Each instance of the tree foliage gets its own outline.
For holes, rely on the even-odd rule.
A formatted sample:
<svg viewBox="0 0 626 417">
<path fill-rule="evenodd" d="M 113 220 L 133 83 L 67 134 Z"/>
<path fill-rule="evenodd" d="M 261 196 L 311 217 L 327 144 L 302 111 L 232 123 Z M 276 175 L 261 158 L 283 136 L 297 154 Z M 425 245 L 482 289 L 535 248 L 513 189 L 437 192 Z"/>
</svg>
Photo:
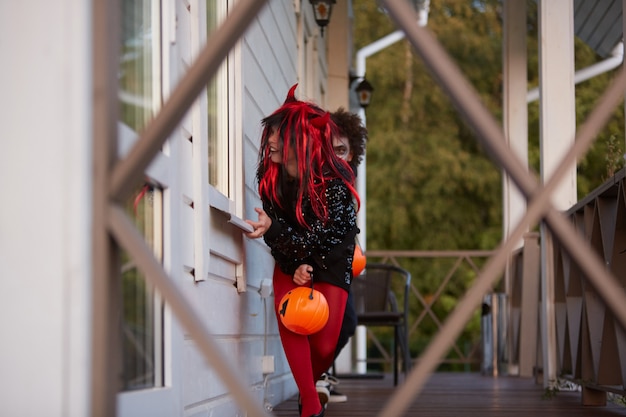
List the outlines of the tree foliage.
<svg viewBox="0 0 626 417">
<path fill-rule="evenodd" d="M 499 170 L 485 155 L 471 132 L 407 41 L 403 40 L 369 58 L 367 64 L 367 77 L 375 87 L 374 98 L 367 110 L 367 125 L 369 132 L 367 156 L 367 228 L 369 249 L 490 249 L 496 246 L 501 237 L 501 178 Z M 486 106 L 497 116 L 501 107 L 501 33 L 497 2 L 444 1 L 431 3 L 428 26 L 478 91 Z M 355 13 L 363 14 L 356 20 L 355 37 L 358 49 L 396 30 L 390 19 L 373 1 L 354 1 Z"/>
<path fill-rule="evenodd" d="M 476 138 L 407 41 L 402 40 L 367 59 L 367 78 L 375 86 L 374 97 L 366 113 L 369 136 L 367 151 L 367 228 L 369 249 L 494 249 L 502 238 L 502 182 L 500 169 L 487 157 Z M 431 31 L 463 73 L 496 119 L 501 120 L 502 104 L 502 28 L 501 3 L 497 0 L 468 1 L 460 0 L 431 1 L 427 29 Z M 587 155 L 579 161 L 578 171 L 579 198 L 599 185 L 623 165 L 623 127 L 624 109 L 620 106 Z M 376 41 L 396 30 L 393 22 L 378 3 L 370 0 L 354 0 L 355 23 L 354 36 L 357 49 Z M 614 74 L 608 73 L 576 86 L 576 113 L 578 123 L 582 123 Z M 537 6 L 531 1 L 528 6 L 528 78 L 529 88 L 538 85 Z M 529 108 L 529 148 L 530 168 L 539 173 L 539 103 L 530 103 Z M 576 69 L 588 66 L 601 59 L 587 45 L 577 39 L 575 45 Z"/>
<path fill-rule="evenodd" d="M 375 89 L 372 101 L 366 112 L 369 139 L 367 147 L 367 250 L 422 250 L 495 249 L 502 239 L 502 178 L 500 168 L 488 158 L 475 136 L 407 41 L 402 40 L 368 58 L 366 76 Z M 428 28 L 458 66 L 496 120 L 500 121 L 502 114 L 502 17 L 501 2 L 497 0 L 431 0 Z M 594 189 L 623 165 L 623 135 L 624 109 L 621 105 L 608 125 L 600 134 L 590 152 L 578 162 L 579 199 Z M 394 24 L 377 2 L 369 0 L 353 0 L 355 49 L 360 49 L 397 30 Z M 442 260 L 426 263 L 410 259 L 404 266 L 412 271 L 418 291 L 426 297 L 434 294 L 449 268 L 449 262 Z M 576 86 L 576 123 L 583 122 L 614 74 L 608 73 Z M 528 89 L 538 85 L 538 39 L 536 2 L 528 1 Z M 461 274 L 432 307 L 441 318 L 451 311 L 457 300 L 475 279 L 475 272 L 469 271 Z M 529 108 L 529 167 L 539 173 L 539 103 L 530 103 Z M 575 40 L 576 69 L 583 68 L 601 59 L 583 41 Z M 436 323 L 431 323 L 411 337 L 412 350 L 420 351 L 437 330 Z M 467 326 L 462 337 L 471 342 L 477 339 L 480 316 L 476 315 Z M 413 318 L 421 313 L 421 306 L 412 307 Z"/>
</svg>

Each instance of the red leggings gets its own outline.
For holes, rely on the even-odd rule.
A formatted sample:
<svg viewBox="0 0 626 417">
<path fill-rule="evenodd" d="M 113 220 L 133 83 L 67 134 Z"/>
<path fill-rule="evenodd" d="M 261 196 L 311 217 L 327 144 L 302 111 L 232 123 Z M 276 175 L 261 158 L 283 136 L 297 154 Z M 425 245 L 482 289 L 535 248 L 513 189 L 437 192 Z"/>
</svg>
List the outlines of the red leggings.
<svg viewBox="0 0 626 417">
<path fill-rule="evenodd" d="M 337 286 L 323 282 L 316 282 L 313 287 L 322 293 L 328 302 L 329 310 L 329 318 L 325 327 L 317 333 L 309 336 L 300 335 L 289 330 L 283 325 L 278 314 L 279 304 L 285 293 L 299 286 L 292 281 L 292 276 L 283 273 L 279 268 L 275 267 L 273 279 L 275 309 L 281 341 L 284 351 L 300 393 L 302 404 L 302 416 L 310 416 L 318 413 L 321 408 L 315 385 L 320 376 L 329 369 L 332 364 L 337 343 L 342 324 L 348 292 Z"/>
</svg>

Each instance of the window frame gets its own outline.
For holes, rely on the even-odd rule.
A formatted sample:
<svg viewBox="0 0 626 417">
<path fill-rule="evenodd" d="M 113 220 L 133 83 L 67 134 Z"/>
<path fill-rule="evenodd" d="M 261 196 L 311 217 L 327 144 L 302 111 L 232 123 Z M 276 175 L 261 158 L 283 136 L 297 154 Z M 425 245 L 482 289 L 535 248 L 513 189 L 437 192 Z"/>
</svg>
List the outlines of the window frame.
<svg viewBox="0 0 626 417">
<path fill-rule="evenodd" d="M 180 393 L 173 389 L 178 373 L 172 358 L 176 356 L 177 345 L 173 336 L 181 332 L 159 293 L 154 291 L 152 299 L 154 303 L 153 313 L 158 316 L 153 323 L 155 359 L 158 360 L 159 380 L 154 386 L 134 390 L 120 391 L 117 395 L 117 416 L 124 417 L 143 415 L 149 415 L 157 417 L 166 417 L 179 412 Z M 156 259 L 160 259 L 166 269 L 171 263 L 171 251 L 166 247 L 168 238 L 171 234 L 172 220 L 171 200 L 172 168 L 171 147 L 167 142 L 145 171 L 146 180 L 152 184 L 159 190 L 157 199 L 154 203 L 154 247 Z M 163 78 L 167 71 L 164 55 L 169 43 L 170 28 L 167 23 L 174 12 L 173 8 L 164 4 L 159 0 L 150 0 L 151 37 L 152 41 L 151 47 L 152 59 L 151 64 L 152 96 L 149 104 L 154 115 L 160 108 L 164 93 Z M 120 120 L 118 126 L 118 157 L 123 158 L 138 140 L 138 132 L 124 124 Z"/>
</svg>

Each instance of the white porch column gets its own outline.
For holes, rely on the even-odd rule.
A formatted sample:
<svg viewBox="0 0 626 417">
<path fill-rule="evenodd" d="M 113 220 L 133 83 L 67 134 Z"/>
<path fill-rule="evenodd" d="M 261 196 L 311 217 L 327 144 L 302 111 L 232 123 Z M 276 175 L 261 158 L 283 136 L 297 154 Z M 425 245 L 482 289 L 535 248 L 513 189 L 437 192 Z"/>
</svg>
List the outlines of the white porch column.
<svg viewBox="0 0 626 417">
<path fill-rule="evenodd" d="M 522 163 L 528 166 L 528 120 L 527 91 L 527 43 L 526 39 L 527 31 L 527 8 L 525 0 L 510 0 L 504 2 L 503 55 L 503 125 L 505 137 L 509 146 Z M 526 209 L 526 200 L 505 171 L 503 177 L 503 237 L 507 238 L 520 220 Z M 508 295 L 512 294 L 510 263 L 505 270 L 505 291 Z M 528 339 L 532 334 L 522 334 L 519 338 Z M 523 244 L 521 240 L 517 244 L 518 249 Z M 534 338 L 536 341 L 536 326 L 535 331 Z M 509 332 L 509 339 L 513 333 Z"/>
<path fill-rule="evenodd" d="M 504 27 L 503 40 L 504 44 L 503 73 L 504 100 L 503 107 L 503 126 L 507 142 L 513 151 L 524 164 L 528 165 L 528 132 L 527 89 L 527 58 L 526 25 L 527 9 L 525 0 L 512 0 L 504 2 Z M 504 199 L 503 222 L 504 236 L 508 236 L 525 212 L 526 206 L 526 199 L 519 191 L 508 175 L 505 174 L 503 183 Z M 518 246 L 522 244 L 521 239 Z"/>
<path fill-rule="evenodd" d="M 330 111 L 334 111 L 341 107 L 350 111 L 350 97 L 351 93 L 349 82 L 349 75 L 345 68 L 350 68 L 352 40 L 352 29 L 353 15 L 350 2 L 338 2 L 333 9 L 333 16 L 327 28 L 327 38 L 334 40 L 327 43 L 328 79 L 327 107 Z M 334 362 L 335 370 L 338 374 L 352 373 L 352 350 L 353 338 L 351 338 Z M 364 191 L 359 190 L 359 195 L 364 195 Z M 361 212 L 366 210 L 363 204 Z M 346 21 L 350 22 L 347 26 Z"/>
<path fill-rule="evenodd" d="M 2 332 L 2 354 L 0 358 L 0 397 L 2 415 L 11 416 L 77 417 L 90 415 L 91 399 L 91 306 L 92 150 L 92 2 L 73 0 L 26 2 L 0 2 L 0 53 L 5 62 L 0 68 L 0 123 L 2 130 L 0 157 L 0 187 L 3 197 L 0 213 L 0 328 Z"/>
<path fill-rule="evenodd" d="M 573 0 L 559 2 L 540 0 L 538 4 L 539 14 L 540 139 L 541 178 L 544 183 L 550 178 L 560 160 L 573 143 L 575 134 L 574 50 Z M 554 264 L 552 238 L 543 224 L 541 230 L 542 279 L 541 290 L 542 301 L 541 308 L 541 321 L 544 387 L 550 388 L 555 386 L 557 375 L 557 345 L 554 302 Z M 553 194 L 552 201 L 555 208 L 565 211 L 577 201 L 576 186 L 576 166 L 573 162 L 571 168 Z"/>
<path fill-rule="evenodd" d="M 527 44 L 526 40 L 527 28 L 526 24 L 527 12 L 526 2 L 522 0 L 504 1 L 503 66 L 503 87 L 504 91 L 503 104 L 503 126 L 506 140 L 513 151 L 524 164 L 528 166 L 528 116 L 526 94 L 527 96 Z M 505 173 L 503 177 L 503 236 L 507 237 L 522 217 L 526 209 L 526 199 L 519 191 L 509 176 Z M 510 283 L 507 278 L 506 287 L 508 292 Z M 521 246 L 523 241 L 519 240 L 517 247 Z"/>
</svg>

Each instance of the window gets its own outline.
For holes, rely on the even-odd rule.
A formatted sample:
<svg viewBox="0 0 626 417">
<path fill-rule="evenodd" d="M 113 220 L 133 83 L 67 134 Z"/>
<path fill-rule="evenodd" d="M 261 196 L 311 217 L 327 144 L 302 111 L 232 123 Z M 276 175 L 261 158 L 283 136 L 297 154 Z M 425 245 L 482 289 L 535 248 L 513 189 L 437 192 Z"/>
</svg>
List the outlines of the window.
<svg viewBox="0 0 626 417">
<path fill-rule="evenodd" d="M 232 169 L 229 156 L 230 147 L 228 125 L 228 59 L 226 59 L 209 84 L 207 90 L 208 136 L 208 156 L 209 184 L 225 195 L 229 196 L 230 169 Z M 207 0 L 207 38 L 209 42 L 212 34 L 227 15 L 228 2 L 223 0 Z"/>
<path fill-rule="evenodd" d="M 154 33 L 158 29 L 158 25 L 154 24 L 156 19 L 152 14 L 158 12 L 158 7 L 153 11 L 153 0 L 122 0 L 122 45 L 121 49 L 119 82 L 120 88 L 121 122 L 138 132 L 154 114 L 155 100 L 158 104 L 158 61 L 160 57 L 158 46 Z"/>
<path fill-rule="evenodd" d="M 160 52 L 158 35 L 160 31 L 160 2 L 156 0 L 122 0 L 122 39 L 119 76 L 120 128 L 122 138 L 136 135 L 153 116 L 160 99 Z M 123 310 L 122 314 L 123 366 L 123 390 L 128 391 L 163 386 L 163 306 L 154 290 L 150 288 L 132 260 L 126 253 L 122 253 L 122 286 Z M 147 185 L 135 191 L 133 198 L 126 205 L 128 213 L 145 238 L 148 245 L 154 249 L 156 257 L 161 260 L 163 215 L 160 190 Z"/>
<path fill-rule="evenodd" d="M 122 316 L 123 364 L 123 390 L 135 390 L 163 386 L 163 371 L 161 334 L 163 317 L 162 306 L 153 288 L 150 287 L 132 260 L 124 251 L 122 257 L 122 284 L 123 312 Z M 161 201 L 162 191 L 146 184 L 143 188 L 137 191 L 134 198 L 127 205 L 127 212 L 135 220 L 135 224 L 146 240 L 147 244 L 155 250 L 155 256 L 161 260 Z"/>
</svg>

